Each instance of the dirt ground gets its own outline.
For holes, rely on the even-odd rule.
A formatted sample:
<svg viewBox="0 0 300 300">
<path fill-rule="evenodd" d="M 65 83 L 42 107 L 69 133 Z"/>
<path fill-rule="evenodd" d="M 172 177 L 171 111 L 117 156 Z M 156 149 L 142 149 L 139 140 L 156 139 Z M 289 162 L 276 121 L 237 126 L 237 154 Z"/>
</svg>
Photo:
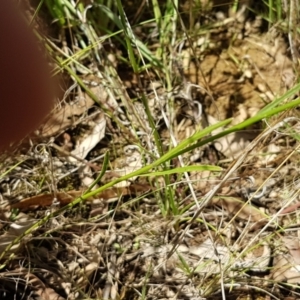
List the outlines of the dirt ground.
<svg viewBox="0 0 300 300">
<path fill-rule="evenodd" d="M 108 167 L 96 188 L 151 163 L 156 154 L 153 147 L 154 137 L 140 91 L 147 95 L 147 104 L 155 123 L 165 152 L 172 144 L 172 137 L 178 143 L 188 138 L 195 132 L 224 119 L 233 118 L 232 124 L 237 124 L 257 114 L 260 109 L 295 86 L 298 80 L 297 66 L 293 62 L 286 37 L 277 27 L 267 28 L 264 20 L 242 9 L 235 14 L 229 14 L 226 7 L 221 10 L 215 9 L 209 12 L 216 20 L 216 25 L 192 37 L 193 47 L 189 46 L 190 41 L 183 40 L 173 55 L 174 90 L 167 90 L 164 79 L 154 70 L 136 75 L 118 59 L 117 45 L 106 46 L 110 52 L 104 65 L 96 67 L 88 58 L 85 67 L 96 72 L 87 72 L 77 69 L 76 77 L 64 72 L 63 98 L 57 100 L 57 106 L 42 127 L 1 160 L 1 234 L 0 247 L 2 267 L 0 281 L 0 299 L 198 299 L 299 299 L 299 268 L 300 252 L 298 211 L 299 203 L 299 148 L 297 136 L 299 129 L 299 113 L 297 109 L 239 132 L 183 155 L 185 164 L 202 165 L 208 164 L 223 167 L 223 172 L 199 171 L 189 172 L 191 185 L 199 202 L 196 206 L 185 178 L 177 174 L 170 176 L 174 194 L 179 210 L 177 214 L 161 214 L 161 205 L 169 200 L 163 176 L 125 180 L 84 201 L 71 202 L 88 189 L 103 169 L 106 151 L 110 153 Z M 164 123 L 164 114 L 169 118 L 172 131 Z M 180 166 L 179 158 L 171 161 L 173 168 Z M 108 77 L 102 69 L 114 69 Z M 143 151 L 136 145 L 143 145 Z M 209 198 L 212 190 L 215 196 Z"/>
</svg>

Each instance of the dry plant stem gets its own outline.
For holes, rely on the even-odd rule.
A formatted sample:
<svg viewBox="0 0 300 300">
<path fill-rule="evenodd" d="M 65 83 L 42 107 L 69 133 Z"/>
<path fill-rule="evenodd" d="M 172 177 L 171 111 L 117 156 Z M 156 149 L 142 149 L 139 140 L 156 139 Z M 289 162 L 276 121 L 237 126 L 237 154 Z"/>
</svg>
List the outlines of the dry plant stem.
<svg viewBox="0 0 300 300">
<path fill-rule="evenodd" d="M 53 143 L 52 142 L 51 146 L 62 154 L 67 157 L 69 157 L 69 156 L 74 158 L 80 162 L 90 167 L 95 171 L 101 171 L 101 167 L 91 163 L 86 160 L 79 157 L 65 150 L 61 147 Z"/>
<path fill-rule="evenodd" d="M 249 243 L 249 246 L 251 246 L 256 240 L 275 219 L 277 219 L 278 216 L 283 214 L 282 212 L 286 210 L 286 206 L 289 206 L 290 202 L 291 204 L 299 193 L 300 195 L 300 190 L 298 189 L 296 193 L 291 198 L 286 205 L 281 208 L 258 233 L 253 238 Z M 295 152 L 299 150 L 300 146 L 300 143 L 287 157 L 272 173 L 259 188 L 257 191 L 262 187 L 264 183 L 276 173 L 283 165 Z M 244 249 L 237 258 L 240 258 L 247 249 Z M 251 199 L 250 197 L 249 202 Z M 228 226 L 230 223 L 229 221 L 229 223 Z"/>
<path fill-rule="evenodd" d="M 64 155 L 68 157 L 69 156 L 73 157 L 74 158 L 80 162 L 81 162 L 87 166 L 91 167 L 94 171 L 101 171 L 102 167 L 92 163 L 73 154 L 65 150 L 59 146 L 53 143 L 52 142 L 51 146 L 58 151 Z M 110 175 L 116 177 L 120 177 L 120 174 L 117 173 L 113 171 L 109 171 Z"/>
<path fill-rule="evenodd" d="M 285 215 L 295 211 L 300 207 L 300 202 L 297 202 L 296 204 L 289 206 L 286 208 L 280 211 L 280 215 Z"/>
<path fill-rule="evenodd" d="M 292 58 L 295 65 L 298 65 L 299 63 L 298 59 L 300 58 L 299 53 L 297 49 L 297 42 L 298 38 L 297 25 L 299 22 L 299 18 L 297 14 L 299 15 L 299 0 L 290 0 L 289 9 L 289 22 L 289 30 L 288 35 Z"/>
<path fill-rule="evenodd" d="M 265 187 L 266 182 L 276 174 L 290 157 L 300 148 L 300 143 L 282 162 L 268 177 L 259 187 L 252 195 L 245 204 L 246 205 L 253 200 L 259 191 Z M 281 212 L 285 211 L 285 207 L 290 205 L 289 204 L 293 201 L 293 197 L 292 200 L 291 200 L 277 212 L 276 216 L 278 215 L 282 215 L 283 213 Z M 228 226 L 234 221 L 236 216 L 240 213 L 244 206 L 240 208 L 240 209 L 235 215 L 228 223 L 227 226 Z M 271 221 L 269 221 L 267 225 L 271 223 Z M 294 206 L 293 207 L 294 209 Z"/>
<path fill-rule="evenodd" d="M 230 165 L 227 172 L 223 177 L 219 184 L 218 184 L 209 192 L 203 198 L 201 206 L 199 210 L 195 212 L 194 216 L 193 217 L 189 223 L 193 223 L 198 216 L 199 214 L 205 206 L 207 206 L 216 193 L 221 187 L 230 177 L 245 160 L 249 154 L 259 142 L 275 130 L 283 126 L 290 121 L 297 120 L 299 120 L 297 118 L 293 117 L 289 117 L 269 128 L 260 135 L 253 141 L 247 146 L 243 154 Z"/>
<path fill-rule="evenodd" d="M 265 187 L 267 181 L 273 177 L 290 158 L 293 154 L 299 150 L 300 146 L 300 143 L 294 150 L 290 152 L 290 153 L 278 166 L 265 180 L 251 196 L 248 201 L 252 201 L 251 200 L 256 198 L 258 192 L 261 190 L 263 191 Z M 285 209 L 284 206 L 280 211 L 282 212 L 279 214 L 283 214 L 283 209 Z M 264 194 L 263 192 L 262 195 Z"/>
<path fill-rule="evenodd" d="M 243 285 L 239 283 L 230 283 L 225 285 L 228 289 L 232 289 L 233 287 L 237 288 L 241 288 L 238 290 L 245 290 L 247 291 L 252 290 L 256 290 L 261 292 L 270 296 L 270 298 L 271 299 L 280 300 L 279 298 L 275 297 L 275 295 L 270 293 L 267 289 L 264 289 L 260 288 L 257 286 L 247 284 Z M 269 299 L 269 298 L 265 298 L 265 299 Z"/>
<path fill-rule="evenodd" d="M 201 206 L 197 206 L 197 209 L 193 216 L 188 222 L 188 224 L 185 229 L 180 235 L 181 236 L 176 235 L 174 239 L 174 246 L 171 250 L 168 256 L 168 260 L 171 257 L 176 250 L 177 245 L 179 245 L 195 220 L 197 219 L 200 214 L 204 221 L 206 219 L 202 213 L 203 208 L 208 204 L 219 189 L 222 185 L 231 175 L 238 167 L 244 160 L 247 155 L 257 144 L 260 140 L 261 139 L 258 139 L 249 144 L 241 158 L 237 160 L 233 166 L 231 167 L 229 171 L 221 181 L 218 185 L 213 188 L 212 191 L 208 192 L 206 196 L 204 196 Z M 210 231 L 205 221 L 204 223 L 208 232 L 210 235 Z M 186 216 L 190 212 L 188 211 L 182 216 Z"/>
<path fill-rule="evenodd" d="M 253 244 L 272 222 L 277 219 L 279 215 L 282 215 L 282 212 L 286 209 L 285 207 L 292 203 L 300 193 L 300 190 L 297 190 L 297 191 L 286 205 L 281 208 L 267 223 L 250 241 L 248 245 L 249 246 Z M 272 173 L 257 190 L 254 195 L 262 188 L 266 181 L 274 175 L 283 165 L 295 152 L 299 150 L 300 146 L 300 143 L 286 158 Z M 269 129 L 268 131 L 279 127 L 288 121 L 296 119 L 297 118 L 291 117 L 290 117 L 279 123 L 274 127 Z M 249 247 L 246 247 L 238 256 L 237 259 L 238 259 L 243 256 Z M 251 200 L 254 197 L 252 196 L 246 203 Z M 231 223 L 229 222 L 228 226 Z"/>
<path fill-rule="evenodd" d="M 188 224 L 185 229 L 180 235 L 175 237 L 175 241 L 176 241 L 175 245 L 171 250 L 167 258 L 171 257 L 176 250 L 176 244 L 178 245 L 179 243 L 190 229 L 190 226 L 194 223 L 197 218 L 200 214 L 205 221 L 204 215 L 202 213 L 203 208 L 207 206 L 211 201 L 221 187 L 230 177 L 245 160 L 249 154 L 259 142 L 274 131 L 283 126 L 290 121 L 297 120 L 297 118 L 293 117 L 289 117 L 269 128 L 265 131 L 247 146 L 243 154 L 229 166 L 228 170 L 222 179 L 219 184 L 218 184 L 209 192 L 203 197 L 201 205 L 196 211 L 193 216 L 188 222 Z M 253 239 L 251 243 L 255 240 Z M 266 228 L 267 226 L 263 227 Z"/>
<path fill-rule="evenodd" d="M 266 185 L 267 181 L 275 175 L 281 168 L 285 163 L 285 162 L 289 160 L 292 155 L 300 148 L 300 143 L 281 163 L 266 179 L 251 196 L 245 203 L 246 204 L 242 207 L 240 209 L 235 215 L 237 217 L 244 207 L 246 205 L 254 199 L 255 199 L 259 191 L 261 190 L 263 191 Z M 227 226 L 229 226 L 235 219 L 235 217 L 234 217 L 228 222 Z M 282 212 L 285 208 L 286 207 L 282 207 L 278 213 L 281 214 L 282 214 Z M 289 205 L 289 204 L 290 203 L 286 204 Z M 264 194 L 263 192 L 262 195 Z"/>
<path fill-rule="evenodd" d="M 251 246 L 257 239 L 269 226 L 269 224 L 275 221 L 281 213 L 284 208 L 284 207 L 276 213 L 262 229 L 249 241 L 248 246 Z M 297 191 L 290 200 L 289 203 L 293 202 L 298 196 L 300 194 L 300 190 L 297 190 Z M 242 250 L 237 258 L 238 259 L 243 256 L 245 252 L 250 248 L 248 247 L 247 247 L 243 250 Z M 300 148 L 300 144 L 299 146 L 296 148 Z"/>
<path fill-rule="evenodd" d="M 195 63 L 197 68 L 200 72 L 204 82 L 206 92 L 211 99 L 215 106 L 218 113 L 219 115 L 219 110 L 216 104 L 216 100 L 215 99 L 208 83 L 205 76 L 203 71 L 200 65 L 200 60 L 199 62 L 198 56 L 193 46 L 193 42 L 184 24 L 184 22 L 179 11 L 178 10 L 177 6 L 174 4 L 174 0 L 173 2 L 174 8 L 175 9 L 179 19 L 180 23 L 181 26 L 185 34 L 187 40 L 190 46 L 190 48 L 193 54 L 193 56 L 195 59 Z"/>
<path fill-rule="evenodd" d="M 173 131 L 170 125 L 170 123 L 167 117 L 163 108 L 161 106 L 161 112 L 166 126 L 170 132 L 170 137 L 175 148 L 178 144 L 173 133 Z M 195 192 L 190 179 L 188 172 L 184 172 L 184 175 L 186 179 L 189 189 L 191 192 L 192 197 L 198 209 L 199 207 L 199 206 Z M 184 167 L 183 158 L 182 160 L 182 155 L 177 156 L 181 166 L 182 167 Z M 156 94 L 157 99 L 159 99 L 157 94 L 156 91 L 157 90 L 154 90 L 155 96 Z"/>
</svg>

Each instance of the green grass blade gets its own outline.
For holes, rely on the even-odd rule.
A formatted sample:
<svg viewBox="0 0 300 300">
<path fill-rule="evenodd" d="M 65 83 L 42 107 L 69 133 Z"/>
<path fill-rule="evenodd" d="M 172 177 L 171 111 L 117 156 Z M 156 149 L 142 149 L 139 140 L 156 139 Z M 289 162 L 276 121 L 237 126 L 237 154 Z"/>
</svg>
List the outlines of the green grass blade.
<svg viewBox="0 0 300 300">
<path fill-rule="evenodd" d="M 212 171 L 219 172 L 223 170 L 221 167 L 209 165 L 189 165 L 191 166 L 180 167 L 162 171 L 153 171 L 155 172 L 141 174 L 140 176 L 161 176 L 173 174 L 181 174 L 185 172 L 191 172 Z"/>
</svg>

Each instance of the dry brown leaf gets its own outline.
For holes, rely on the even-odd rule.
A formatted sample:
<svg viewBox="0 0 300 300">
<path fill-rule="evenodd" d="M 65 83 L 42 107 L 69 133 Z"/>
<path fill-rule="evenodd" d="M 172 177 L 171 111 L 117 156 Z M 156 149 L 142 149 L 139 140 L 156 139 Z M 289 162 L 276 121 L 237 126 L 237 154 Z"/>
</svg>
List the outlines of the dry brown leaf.
<svg viewBox="0 0 300 300">
<path fill-rule="evenodd" d="M 249 221 L 258 222 L 265 220 L 266 218 L 265 214 L 262 212 L 257 208 L 237 198 L 231 197 L 216 197 L 212 199 L 212 203 L 221 207 L 225 209 L 229 214 L 233 214 L 242 219 L 246 221 L 251 220 Z"/>
<path fill-rule="evenodd" d="M 53 204 L 55 197 L 62 207 L 72 202 L 75 199 L 81 196 L 84 191 L 73 191 L 65 192 L 60 192 L 55 195 L 53 194 L 43 194 L 27 198 L 22 200 L 17 203 L 10 205 L 9 209 L 16 208 L 21 210 L 28 209 L 33 206 L 39 206 L 41 207 L 50 206 Z M 152 188 L 146 184 L 133 184 L 128 187 L 118 188 L 116 187 L 108 189 L 87 200 L 87 201 L 91 201 L 95 198 L 99 199 L 103 199 L 105 201 L 114 198 L 127 195 L 133 195 L 140 194 L 148 192 Z"/>
<path fill-rule="evenodd" d="M 92 100 L 84 91 L 78 97 L 77 102 L 73 104 L 67 102 L 63 107 L 59 107 L 54 110 L 49 117 L 45 124 L 40 128 L 39 132 L 39 136 L 44 137 L 49 137 L 54 136 L 60 133 L 67 128 L 71 127 L 76 119 L 84 113 L 92 106 L 96 103 Z M 100 85 L 90 88 L 91 92 L 98 98 L 100 102 L 104 103 L 107 100 L 108 96 L 104 88 Z"/>
<path fill-rule="evenodd" d="M 300 247 L 299 238 L 292 236 L 286 236 L 282 238 L 282 249 L 279 254 L 274 257 L 274 264 L 273 262 L 274 267 L 272 271 L 271 276 L 275 281 L 280 282 L 287 282 L 293 284 L 300 284 Z"/>
<path fill-rule="evenodd" d="M 65 298 L 64 298 L 59 295 L 51 288 L 44 288 L 43 290 L 39 290 L 35 293 L 39 294 L 42 299 L 47 300 L 65 300 Z"/>
<path fill-rule="evenodd" d="M 251 132 L 236 132 L 231 134 L 230 134 L 220 138 L 216 140 L 214 144 L 217 150 L 227 157 L 231 157 L 234 158 L 238 157 L 240 153 L 244 151 L 244 150 L 250 142 L 256 135 L 255 133 Z M 207 117 L 209 125 L 213 125 L 218 123 L 219 121 L 213 117 L 209 115 Z M 214 131 L 213 130 L 213 134 L 217 134 L 223 131 L 225 129 L 221 127 Z M 246 119 L 248 115 L 242 114 L 245 120 Z M 235 124 L 236 123 L 235 118 L 233 124 Z M 242 121 L 243 119 L 238 119 Z"/>
<path fill-rule="evenodd" d="M 32 226 L 36 221 L 36 220 L 22 213 L 20 213 L 15 221 L 9 224 L 8 230 L 3 234 L 1 235 L 0 246 L 0 253 L 2 253 L 6 248 L 8 246 L 19 236 L 26 232 L 26 230 Z M 18 249 L 20 244 L 19 243 L 15 244 L 14 244 L 10 250 L 10 252 L 14 252 Z M 9 218 L 8 220 L 7 218 L 6 222 L 10 222 Z M 1 217 L 4 218 L 5 214 Z"/>
<path fill-rule="evenodd" d="M 293 262 L 293 258 L 290 256 L 284 255 L 282 254 L 275 257 L 274 260 L 273 265 L 274 263 L 274 268 L 271 275 L 273 280 L 277 282 L 286 282 L 294 284 L 299 284 L 300 282 L 300 278 L 299 265 L 295 265 Z"/>
<path fill-rule="evenodd" d="M 86 96 L 83 96 L 79 98 L 78 102 L 74 105 L 67 103 L 62 107 L 57 108 L 53 111 L 48 119 L 44 125 L 40 128 L 39 132 L 39 136 L 43 137 L 47 137 L 54 136 L 58 134 L 64 130 L 70 127 L 74 124 L 74 118 L 76 115 L 76 118 L 81 115 L 89 109 L 94 103 L 92 99 Z"/>
<path fill-rule="evenodd" d="M 47 300 L 64 300 L 64 298 L 57 294 L 52 288 L 46 287 L 44 283 L 36 276 L 33 274 L 28 272 L 25 276 L 26 278 L 35 289 L 35 293 L 39 295 L 42 299 Z"/>
<path fill-rule="evenodd" d="M 283 243 L 288 250 L 289 252 L 292 256 L 295 263 L 300 265 L 300 245 L 299 241 L 297 237 L 288 236 L 286 237 L 282 237 Z"/>
<path fill-rule="evenodd" d="M 243 268 L 247 268 L 255 272 L 266 272 L 270 263 L 271 257 L 271 249 L 269 245 L 265 243 L 264 243 L 260 245 L 256 245 L 253 250 L 252 248 L 251 250 L 246 252 L 246 256 L 239 260 L 235 262 L 234 266 L 236 267 Z"/>
<path fill-rule="evenodd" d="M 96 270 L 99 268 L 101 261 L 102 257 L 99 251 L 97 250 L 96 249 L 92 258 L 88 264 L 81 270 L 82 272 L 82 276 L 77 280 L 77 284 L 81 289 L 85 288 Z"/>
<path fill-rule="evenodd" d="M 297 210 L 300 206 L 300 202 L 296 202 L 296 203 L 287 207 L 281 211 L 280 215 L 288 214 Z"/>
<path fill-rule="evenodd" d="M 84 159 L 93 148 L 104 138 L 105 134 L 106 124 L 106 120 L 104 114 L 100 114 L 95 121 L 95 125 L 91 128 L 91 132 L 81 141 L 77 144 L 75 149 L 70 153 L 79 158 Z M 69 159 L 74 162 L 78 161 L 72 155 L 71 157 L 70 155 Z"/>
<path fill-rule="evenodd" d="M 124 155 L 121 157 L 116 159 L 113 163 L 114 173 L 119 177 L 124 176 L 137 170 L 141 168 L 142 166 L 142 156 L 139 149 L 135 146 L 133 145 L 129 145 L 125 147 L 124 146 L 123 152 L 124 150 Z M 130 186 L 132 180 L 134 180 L 138 177 L 136 175 L 129 180 L 125 180 L 121 182 L 116 184 L 115 186 L 119 188 Z"/>
</svg>

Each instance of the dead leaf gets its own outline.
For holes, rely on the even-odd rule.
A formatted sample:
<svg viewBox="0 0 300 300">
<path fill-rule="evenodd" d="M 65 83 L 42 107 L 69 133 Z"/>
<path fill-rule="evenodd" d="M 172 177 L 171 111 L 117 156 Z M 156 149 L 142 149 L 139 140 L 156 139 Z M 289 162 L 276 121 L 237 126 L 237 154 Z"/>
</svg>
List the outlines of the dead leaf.
<svg viewBox="0 0 300 300">
<path fill-rule="evenodd" d="M 74 103 L 66 103 L 62 106 L 55 108 L 46 122 L 39 130 L 39 137 L 51 137 L 56 135 L 60 133 L 64 130 L 74 125 L 79 117 L 86 112 L 89 108 L 95 104 L 94 100 L 89 97 L 86 92 L 81 92 Z M 98 98 L 100 102 L 104 103 L 107 99 L 108 95 L 105 90 L 105 88 L 100 85 L 96 85 L 98 86 L 90 87 L 91 92 Z"/>
<path fill-rule="evenodd" d="M 63 300 L 65 299 L 58 294 L 57 294 L 54 289 L 47 287 L 38 277 L 33 274 L 28 272 L 26 269 L 25 277 L 28 281 L 34 288 L 35 289 L 35 293 L 45 300 Z M 24 273 L 25 271 L 25 270 L 23 271 Z"/>
<path fill-rule="evenodd" d="M 36 222 L 36 220 L 23 213 L 19 213 L 16 220 L 13 222 L 10 221 L 9 216 L 5 216 L 7 215 L 5 214 L 2 215 L 2 220 L 7 222 L 10 223 L 8 229 L 5 233 L 1 235 L 0 246 L 0 253 L 2 253 L 6 248 L 8 246 L 19 236 L 20 236 Z M 19 243 L 13 245 L 9 252 L 15 252 L 19 247 Z"/>
<path fill-rule="evenodd" d="M 55 195 L 53 194 L 43 194 L 32 197 L 27 198 L 22 200 L 17 203 L 12 204 L 8 209 L 16 208 L 22 210 L 30 209 L 30 207 L 35 206 L 44 207 L 53 205 L 54 199 L 59 202 L 62 207 L 70 203 L 75 199 L 81 196 L 84 191 L 82 190 L 77 191 L 73 191 L 65 192 L 60 192 Z M 133 195 L 142 194 L 148 192 L 151 188 L 151 186 L 142 184 L 132 184 L 131 186 L 127 187 L 120 188 L 116 187 L 110 188 L 102 192 L 91 198 L 87 199 L 87 201 L 92 201 L 96 198 L 97 199 L 103 199 L 104 202 L 110 199 L 127 195 Z"/>
<path fill-rule="evenodd" d="M 246 256 L 234 262 L 234 267 L 241 268 L 246 268 L 251 270 L 255 272 L 263 272 L 267 271 L 271 258 L 271 249 L 269 245 L 265 243 L 261 244 L 263 245 L 256 245 L 254 249 L 249 249 L 251 250 L 246 252 Z"/>
<path fill-rule="evenodd" d="M 124 154 L 113 162 L 113 172 L 107 171 L 107 172 L 104 177 L 105 177 L 105 181 L 110 180 L 112 179 L 108 179 L 112 174 L 113 178 L 115 176 L 120 177 L 131 173 L 141 168 L 143 163 L 142 162 L 142 156 L 140 152 L 139 148 L 134 145 L 127 145 L 129 146 L 125 146 L 123 150 Z M 137 176 L 134 176 L 128 180 L 117 183 L 115 186 L 119 188 L 127 187 L 131 185 L 131 182 L 137 178 Z"/>
<path fill-rule="evenodd" d="M 216 140 L 214 144 L 217 150 L 227 157 L 236 158 L 247 146 L 250 142 L 256 135 L 255 133 L 251 132 L 236 132 L 231 134 L 230 134 L 220 138 Z M 218 123 L 219 121 L 213 117 L 209 115 L 207 117 L 209 125 L 213 125 Z M 213 134 L 217 134 L 223 131 L 225 129 L 221 127 L 214 131 L 213 130 Z M 244 115 L 245 119 L 248 117 Z"/>
<path fill-rule="evenodd" d="M 212 203 L 221 207 L 230 214 L 236 215 L 237 217 L 246 221 L 260 222 L 266 219 L 266 215 L 257 208 L 237 198 L 233 197 L 215 197 L 212 199 Z"/>
<path fill-rule="evenodd" d="M 104 138 L 105 134 L 106 124 L 106 120 L 104 114 L 101 114 L 95 121 L 95 125 L 92 129 L 89 135 L 84 138 L 80 143 L 76 145 L 76 148 L 70 153 L 79 158 L 84 159 L 93 148 Z M 70 156 L 69 159 L 74 162 L 78 160 L 72 156 Z"/>
<path fill-rule="evenodd" d="M 60 133 L 64 130 L 70 127 L 74 124 L 74 120 L 84 113 L 88 109 L 94 104 L 94 101 L 90 98 L 82 94 L 74 104 L 66 103 L 64 106 L 55 108 L 49 117 L 46 122 L 39 130 L 39 137 L 47 137 L 54 136 Z"/>
<path fill-rule="evenodd" d="M 293 284 L 300 284 L 300 246 L 299 239 L 296 237 L 290 236 L 282 237 L 282 247 L 281 245 L 282 250 L 274 257 L 274 266 L 271 273 L 271 278 L 278 282 L 287 282 Z"/>
</svg>

